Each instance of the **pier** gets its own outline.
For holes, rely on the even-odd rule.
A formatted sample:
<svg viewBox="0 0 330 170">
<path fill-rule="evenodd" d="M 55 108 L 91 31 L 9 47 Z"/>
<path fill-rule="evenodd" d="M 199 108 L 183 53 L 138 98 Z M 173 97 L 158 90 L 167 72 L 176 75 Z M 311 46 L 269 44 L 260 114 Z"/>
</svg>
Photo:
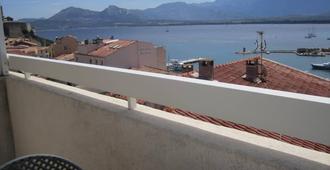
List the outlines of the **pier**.
<svg viewBox="0 0 330 170">
<path fill-rule="evenodd" d="M 317 56 L 324 57 L 328 55 L 330 55 L 330 48 L 299 48 L 296 50 L 268 50 L 262 53 L 270 54 L 274 53 L 281 54 L 295 54 L 299 56 Z M 235 52 L 235 54 L 247 55 L 250 54 L 260 54 L 260 51 L 246 51 L 242 50 L 244 51 Z"/>
<path fill-rule="evenodd" d="M 267 54 L 276 53 L 291 53 L 296 54 L 297 52 L 297 50 L 270 50 L 263 52 Z M 260 54 L 260 51 L 238 51 L 240 52 L 235 52 L 235 54 L 244 54 L 242 55 L 249 54 Z"/>
</svg>

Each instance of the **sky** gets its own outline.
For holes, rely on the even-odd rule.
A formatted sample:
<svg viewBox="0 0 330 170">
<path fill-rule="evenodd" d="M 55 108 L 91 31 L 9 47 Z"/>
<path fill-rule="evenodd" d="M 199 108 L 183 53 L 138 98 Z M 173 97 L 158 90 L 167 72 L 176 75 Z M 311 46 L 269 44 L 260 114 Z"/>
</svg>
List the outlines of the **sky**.
<svg viewBox="0 0 330 170">
<path fill-rule="evenodd" d="M 197 3 L 211 1 L 213 0 L 0 0 L 2 6 L 4 10 L 4 15 L 14 17 L 14 19 L 29 18 L 43 18 L 41 17 L 47 18 L 53 15 L 63 9 L 71 6 L 100 11 L 104 9 L 110 5 L 116 5 L 120 7 L 132 9 L 142 9 L 155 7 L 159 5 L 164 3 L 181 1 L 189 3 Z"/>
</svg>

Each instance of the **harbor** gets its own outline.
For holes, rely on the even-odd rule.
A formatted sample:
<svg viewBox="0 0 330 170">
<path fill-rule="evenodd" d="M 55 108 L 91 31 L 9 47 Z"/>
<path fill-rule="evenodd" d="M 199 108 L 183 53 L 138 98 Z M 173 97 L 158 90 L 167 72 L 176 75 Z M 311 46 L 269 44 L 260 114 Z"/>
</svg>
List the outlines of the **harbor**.
<svg viewBox="0 0 330 170">
<path fill-rule="evenodd" d="M 192 26 L 182 26 L 178 27 L 174 26 L 162 27 L 115 27 L 92 29 L 48 30 L 42 30 L 38 31 L 38 35 L 51 39 L 53 39 L 57 36 L 64 36 L 70 34 L 74 35 L 80 40 L 95 38 L 95 34 L 105 37 L 109 35 L 113 35 L 118 38 L 127 39 L 138 39 L 142 41 L 152 42 L 155 44 L 165 47 L 167 51 L 166 56 L 171 59 L 185 60 L 199 56 L 207 56 L 212 58 L 215 64 L 223 64 L 255 55 L 238 55 L 234 53 L 242 50 L 245 46 L 248 52 L 255 50 L 256 30 L 261 30 L 265 31 L 265 37 L 267 41 L 268 51 L 272 53 L 264 57 L 304 71 L 326 78 L 330 78 L 330 72 L 324 71 L 313 70 L 310 63 L 328 63 L 330 58 L 326 57 L 316 57 L 296 56 L 295 51 L 299 48 L 329 48 L 329 42 L 326 37 L 330 37 L 330 24 L 298 24 L 288 25 L 263 24 L 258 25 L 214 25 Z M 316 29 L 318 37 L 310 39 L 305 39 L 304 37 L 312 26 Z M 164 32 L 168 28 L 169 32 Z"/>
</svg>

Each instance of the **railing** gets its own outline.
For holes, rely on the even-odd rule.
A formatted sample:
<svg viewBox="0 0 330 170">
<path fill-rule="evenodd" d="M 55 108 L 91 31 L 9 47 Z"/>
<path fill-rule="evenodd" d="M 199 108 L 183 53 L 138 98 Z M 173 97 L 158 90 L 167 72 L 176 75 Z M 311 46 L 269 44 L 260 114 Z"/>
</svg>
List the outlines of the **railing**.
<svg viewBox="0 0 330 170">
<path fill-rule="evenodd" d="M 151 102 L 174 107 L 228 120 L 235 122 L 281 133 L 330 145 L 330 98 L 321 97 L 264 89 L 202 80 L 166 75 L 131 70 L 63 61 L 53 60 L 9 54 L 9 66 L 11 70 L 21 71 L 25 73 L 28 78 L 31 73 L 46 77 L 76 84 L 83 86 L 124 95 L 129 97 L 129 109 L 134 109 L 136 105 L 136 98 L 143 99 Z"/>
</svg>

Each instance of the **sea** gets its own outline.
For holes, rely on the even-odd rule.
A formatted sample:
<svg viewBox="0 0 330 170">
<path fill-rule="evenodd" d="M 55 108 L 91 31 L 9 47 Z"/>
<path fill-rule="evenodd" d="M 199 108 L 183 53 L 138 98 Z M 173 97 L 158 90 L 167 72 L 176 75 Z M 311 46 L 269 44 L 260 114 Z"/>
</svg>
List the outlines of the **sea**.
<svg viewBox="0 0 330 170">
<path fill-rule="evenodd" d="M 264 31 L 268 50 L 295 50 L 298 48 L 330 48 L 330 40 L 326 40 L 330 37 L 330 24 L 261 24 L 241 25 L 197 25 L 175 26 L 155 26 L 133 27 L 125 27 L 121 26 L 115 27 L 89 28 L 82 28 L 51 30 L 38 30 L 37 35 L 53 40 L 57 37 L 68 35 L 76 36 L 80 40 L 91 39 L 98 37 L 108 38 L 112 36 L 117 39 L 139 40 L 144 41 L 151 42 L 158 46 L 162 46 L 166 48 L 168 60 L 175 59 L 184 60 L 199 57 L 206 57 L 214 59 L 216 64 L 222 64 L 232 62 L 244 58 L 256 56 L 254 55 L 247 55 L 235 54 L 235 52 L 240 51 L 244 48 L 248 50 L 254 50 L 256 47 L 255 43 L 258 38 L 256 31 Z M 312 74 L 325 78 L 330 79 L 330 71 L 318 70 L 312 70 L 311 63 L 321 63 L 330 62 L 330 56 L 322 57 L 318 57 L 298 56 L 294 54 L 281 54 L 276 53 L 265 55 L 264 57 Z M 317 35 L 317 38 L 306 39 L 305 36 L 311 32 Z"/>
</svg>

